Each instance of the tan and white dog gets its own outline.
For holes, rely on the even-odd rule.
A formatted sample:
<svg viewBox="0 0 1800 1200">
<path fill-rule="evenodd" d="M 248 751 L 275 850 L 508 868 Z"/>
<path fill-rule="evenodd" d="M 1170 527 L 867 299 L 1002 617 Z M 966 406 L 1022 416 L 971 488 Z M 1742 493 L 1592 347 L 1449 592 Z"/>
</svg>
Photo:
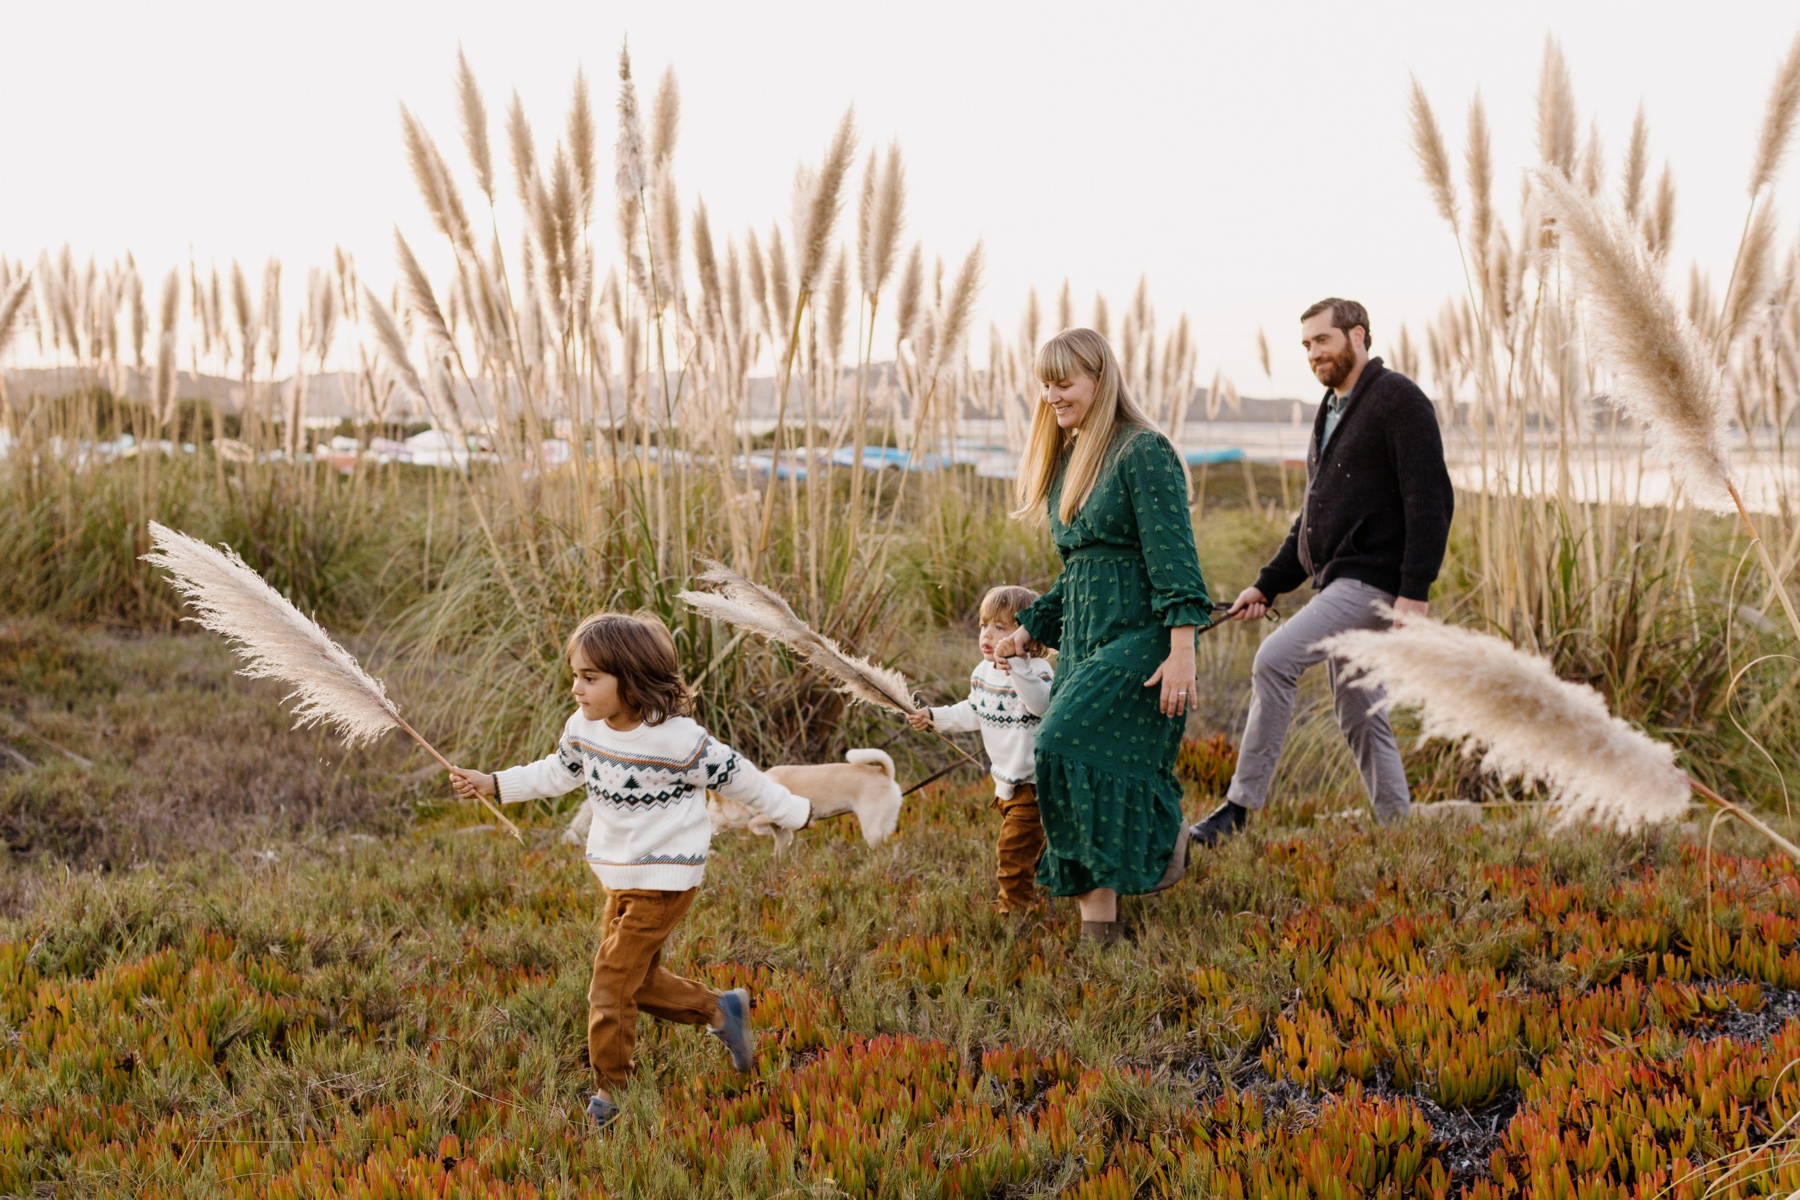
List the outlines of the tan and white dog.
<svg viewBox="0 0 1800 1200">
<path fill-rule="evenodd" d="M 850 813 L 856 817 L 866 844 L 879 847 L 895 832 L 903 799 L 890 755 L 880 749 L 862 748 L 849 750 L 843 763 L 777 765 L 767 768 L 763 774 L 811 802 L 813 822 Z M 774 837 L 778 853 L 792 842 L 793 832 L 773 827 L 751 809 L 709 791 L 708 808 L 714 830 L 741 830 Z M 584 845 L 592 819 L 591 800 L 583 803 L 561 837 L 566 844 Z"/>
</svg>

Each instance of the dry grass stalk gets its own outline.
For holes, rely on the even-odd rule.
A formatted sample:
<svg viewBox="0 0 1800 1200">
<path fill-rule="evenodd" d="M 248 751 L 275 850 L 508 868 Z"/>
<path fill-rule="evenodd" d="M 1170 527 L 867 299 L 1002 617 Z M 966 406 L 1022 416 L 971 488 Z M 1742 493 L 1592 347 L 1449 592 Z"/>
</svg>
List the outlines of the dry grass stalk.
<svg viewBox="0 0 1800 1200">
<path fill-rule="evenodd" d="M 945 299 L 937 326 L 937 337 L 932 369 L 933 379 L 947 367 L 949 357 L 959 348 L 967 333 L 980 287 L 984 263 L 984 247 L 979 241 L 970 251 L 958 272 Z"/>
<path fill-rule="evenodd" d="M 1672 169 L 1666 165 L 1659 178 L 1653 202 L 1650 207 L 1644 228 L 1645 242 L 1652 256 L 1658 259 L 1665 258 L 1671 245 L 1676 209 L 1676 195 Z"/>
<path fill-rule="evenodd" d="M 23 272 L 0 299 L 0 353 L 4 352 L 14 333 L 21 323 L 18 318 L 23 309 L 26 297 L 31 294 L 34 274 L 28 270 Z"/>
<path fill-rule="evenodd" d="M 180 303 L 180 276 L 178 270 L 172 269 L 165 278 L 160 305 L 160 324 L 153 399 L 155 418 L 159 427 L 166 427 L 173 414 L 175 383 L 177 367 L 177 333 Z"/>
<path fill-rule="evenodd" d="M 817 176 L 813 181 L 802 223 L 795 231 L 798 257 L 798 288 L 804 295 L 815 290 L 842 205 L 843 184 L 855 151 L 854 110 L 847 110 L 840 121 Z"/>
<path fill-rule="evenodd" d="M 1624 211 L 1628 219 L 1636 221 L 1643 203 L 1648 161 L 1648 136 L 1646 116 L 1641 102 L 1635 115 L 1625 160 L 1622 199 Z"/>
<path fill-rule="evenodd" d="M 1572 83 L 1564 57 L 1554 37 L 1547 37 L 1540 81 L 1537 110 L 1537 137 L 1541 162 L 1569 176 L 1574 176 L 1577 153 L 1576 112 Z"/>
<path fill-rule="evenodd" d="M 1595 347 L 1618 381 L 1614 399 L 1624 411 L 1643 424 L 1695 498 L 1723 511 L 1732 488 L 1723 439 L 1725 414 L 1718 377 L 1697 329 L 1677 309 L 1652 262 L 1640 250 L 1634 238 L 1561 173 L 1542 168 L 1533 174 L 1558 224 L 1566 261 L 1590 312 Z"/>
<path fill-rule="evenodd" d="M 494 199 L 494 172 L 486 108 L 472 70 L 460 45 L 457 54 L 457 85 L 459 109 L 462 120 L 465 145 L 476 173 L 478 186 L 491 205 Z"/>
<path fill-rule="evenodd" d="M 1441 217 L 1447 222 L 1453 231 L 1460 232 L 1460 218 L 1449 159 L 1437 121 L 1421 85 L 1415 75 L 1410 82 L 1409 119 L 1415 156 Z"/>
<path fill-rule="evenodd" d="M 628 47 L 622 47 L 619 62 L 618 136 L 615 151 L 617 177 L 615 186 L 621 194 L 640 195 L 646 185 L 647 175 L 642 125 L 630 63 Z M 578 85 L 585 96 L 585 85 L 578 74 Z"/>
<path fill-rule="evenodd" d="M 896 341 L 905 341 L 913 335 L 921 308 L 924 268 L 922 247 L 915 243 L 902 274 L 896 302 Z"/>
<path fill-rule="evenodd" d="M 904 227 L 905 176 L 904 165 L 898 142 L 889 145 L 878 191 L 868 267 L 863 276 L 863 289 L 871 296 L 879 295 L 891 278 L 897 259 L 900 235 Z"/>
<path fill-rule="evenodd" d="M 136 269 L 132 256 L 127 253 L 127 271 L 129 279 L 128 300 L 129 328 L 135 366 L 140 374 L 146 366 L 145 345 L 148 327 L 148 315 L 142 278 Z M 0 264 L 0 289 L 4 289 L 7 281 L 5 268 Z"/>
<path fill-rule="evenodd" d="M 521 99 L 515 89 L 508 109 L 507 128 L 509 151 L 517 192 L 521 205 L 529 212 L 531 207 L 533 186 L 537 175 L 534 142 L 530 127 L 524 113 Z"/>
<path fill-rule="evenodd" d="M 240 335 L 240 353 L 243 373 L 247 378 L 253 368 L 253 357 L 256 338 L 256 314 L 250 295 L 246 278 L 239 263 L 234 259 L 231 274 L 231 300 Z"/>
<path fill-rule="evenodd" d="M 584 72 L 578 67 L 573 85 L 567 124 L 567 149 L 579 186 L 579 208 L 584 220 L 591 211 L 597 187 L 597 133 Z"/>
<path fill-rule="evenodd" d="M 280 276 L 281 267 L 278 259 L 270 258 L 265 265 L 263 299 L 261 318 L 264 334 L 264 344 L 271 377 L 275 374 L 280 355 L 282 323 L 280 310 L 281 302 Z"/>
<path fill-rule="evenodd" d="M 1771 88 L 1753 162 L 1748 191 L 1753 199 L 1775 178 L 1800 112 L 1800 35 L 1796 35 L 1787 56 L 1777 74 Z"/>
<path fill-rule="evenodd" d="M 1750 323 L 1750 313 L 1764 300 L 1774 283 L 1774 243 L 1777 232 L 1773 203 L 1765 202 L 1758 205 L 1744 236 L 1721 316 L 1716 345 L 1718 357 L 1723 361 L 1731 346 Z"/>
<path fill-rule="evenodd" d="M 840 359 L 847 326 L 848 304 L 848 271 L 847 256 L 841 252 L 835 255 L 827 287 L 823 314 L 824 320 L 825 353 L 834 371 Z M 836 395 L 836 380 L 834 376 L 826 382 L 826 400 L 834 400 Z"/>
<path fill-rule="evenodd" d="M 679 131 L 680 117 L 680 100 L 678 84 L 672 67 L 666 69 L 660 80 L 652 111 L 651 163 L 657 165 L 665 164 L 672 159 Z"/>
<path fill-rule="evenodd" d="M 405 340 L 391 312 L 365 284 L 363 288 L 363 311 L 375 336 L 382 360 L 399 385 L 407 389 L 413 397 L 424 400 L 425 388 L 411 361 Z"/>
<path fill-rule="evenodd" d="M 788 268 L 786 250 L 779 226 L 772 228 L 768 250 L 767 277 L 769 292 L 770 313 L 774 326 L 771 335 L 771 341 L 777 341 L 784 350 L 791 342 L 790 326 L 795 322 L 793 282 Z"/>
<path fill-rule="evenodd" d="M 434 222 L 458 254 L 473 256 L 475 249 L 469 220 L 446 164 L 423 125 L 403 104 L 401 110 L 403 138 L 412 172 Z"/>
<path fill-rule="evenodd" d="M 1517 778 L 1546 786 L 1562 823 L 1590 819 L 1625 829 L 1677 818 L 1689 807 L 1690 782 L 1675 765 L 1673 748 L 1650 739 L 1610 713 L 1596 690 L 1558 678 L 1547 661 L 1519 650 L 1498 638 L 1413 616 L 1391 630 L 1354 630 L 1325 640 L 1320 645 L 1361 673 L 1352 685 L 1387 690 L 1387 704 L 1419 708 L 1422 735 L 1458 742 L 1466 755 L 1480 754 L 1481 769 L 1504 778 Z"/>
<path fill-rule="evenodd" d="M 706 209 L 703 201 L 697 201 L 692 227 L 696 273 L 699 282 L 703 317 L 710 323 L 709 330 L 715 338 L 724 334 L 724 297 L 721 285 L 715 250 Z"/>
<path fill-rule="evenodd" d="M 1493 174 L 1490 133 L 1482 102 L 1478 93 L 1470 103 L 1465 154 L 1465 169 L 1471 201 L 1471 245 L 1478 264 L 1485 266 L 1493 224 L 1492 194 Z"/>
<path fill-rule="evenodd" d="M 457 352 L 444 315 L 435 297 L 434 291 L 400 230 L 396 227 L 394 233 L 396 254 L 401 270 L 401 285 L 407 306 L 422 326 L 434 361 L 457 356 Z"/>
<path fill-rule="evenodd" d="M 293 688 L 283 700 L 291 705 L 297 729 L 322 724 L 335 729 L 349 747 L 359 747 L 398 727 L 449 770 L 449 763 L 405 721 L 380 682 L 365 672 L 355 658 L 296 608 L 228 548 L 222 550 L 153 522 L 149 524 L 154 549 L 142 559 L 167 572 L 171 582 L 197 614 L 190 619 L 229 640 L 243 662 L 239 675 L 277 680 Z M 520 832 L 496 807 L 482 801 L 516 838 Z"/>
</svg>

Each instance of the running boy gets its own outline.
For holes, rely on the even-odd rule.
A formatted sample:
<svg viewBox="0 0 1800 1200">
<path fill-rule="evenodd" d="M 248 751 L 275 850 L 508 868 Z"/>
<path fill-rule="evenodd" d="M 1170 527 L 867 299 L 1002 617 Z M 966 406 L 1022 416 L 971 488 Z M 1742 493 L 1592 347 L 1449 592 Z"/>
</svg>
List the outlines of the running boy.
<svg viewBox="0 0 1800 1200">
<path fill-rule="evenodd" d="M 560 795 L 584 784 L 595 811 L 585 856 L 607 894 L 589 991 L 588 1050 L 597 1088 L 586 1108 L 597 1127 L 604 1128 L 618 1116 L 617 1090 L 628 1080 L 639 1009 L 667 1022 L 706 1025 L 727 1045 L 736 1070 L 750 1072 L 755 1062 L 749 995 L 743 988 L 720 994 L 661 967 L 663 945 L 695 900 L 711 839 L 705 792 L 709 788 L 767 815 L 781 828 L 799 829 L 810 821 L 810 803 L 770 779 L 688 717 L 692 701 L 680 674 L 672 634 L 656 619 L 608 613 L 585 618 L 566 645 L 578 710 L 568 718 L 557 751 L 537 762 L 491 774 L 453 767 L 452 786 L 467 799 L 483 794 L 511 803 Z"/>
<path fill-rule="evenodd" d="M 1036 905 L 1035 873 L 1046 842 L 1035 791 L 1035 741 L 1041 715 L 1048 706 L 1053 670 L 1036 644 L 1028 645 L 1026 657 L 996 660 L 994 646 L 1018 626 L 1015 614 L 1038 598 L 1034 591 L 1016 585 L 990 588 L 980 604 L 979 646 L 982 658 L 970 674 L 970 698 L 953 705 L 920 710 L 907 718 L 915 729 L 960 732 L 980 730 L 990 762 L 1002 824 L 997 850 L 998 908 L 1004 914 L 1022 914 Z"/>
</svg>

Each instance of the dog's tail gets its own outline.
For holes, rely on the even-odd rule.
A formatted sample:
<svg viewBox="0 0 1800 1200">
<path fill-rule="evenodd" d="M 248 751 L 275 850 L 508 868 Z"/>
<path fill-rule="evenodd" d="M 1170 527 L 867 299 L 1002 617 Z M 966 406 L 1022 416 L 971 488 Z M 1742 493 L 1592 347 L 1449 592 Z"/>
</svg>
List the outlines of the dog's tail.
<svg viewBox="0 0 1800 1200">
<path fill-rule="evenodd" d="M 852 764 L 876 766 L 882 770 L 891 781 L 895 778 L 895 766 L 890 756 L 883 750 L 876 748 L 859 748 L 849 750 L 846 755 L 846 761 Z"/>
</svg>

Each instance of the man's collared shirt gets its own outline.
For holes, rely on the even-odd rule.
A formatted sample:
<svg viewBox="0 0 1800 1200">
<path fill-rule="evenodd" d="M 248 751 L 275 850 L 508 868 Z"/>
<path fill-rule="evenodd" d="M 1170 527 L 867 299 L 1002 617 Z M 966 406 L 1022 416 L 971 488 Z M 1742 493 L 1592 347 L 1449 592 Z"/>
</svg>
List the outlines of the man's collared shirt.
<svg viewBox="0 0 1800 1200">
<path fill-rule="evenodd" d="M 1333 390 L 1325 400 L 1326 412 L 1320 435 L 1320 453 L 1325 450 L 1343 414 L 1346 397 Z"/>
</svg>

